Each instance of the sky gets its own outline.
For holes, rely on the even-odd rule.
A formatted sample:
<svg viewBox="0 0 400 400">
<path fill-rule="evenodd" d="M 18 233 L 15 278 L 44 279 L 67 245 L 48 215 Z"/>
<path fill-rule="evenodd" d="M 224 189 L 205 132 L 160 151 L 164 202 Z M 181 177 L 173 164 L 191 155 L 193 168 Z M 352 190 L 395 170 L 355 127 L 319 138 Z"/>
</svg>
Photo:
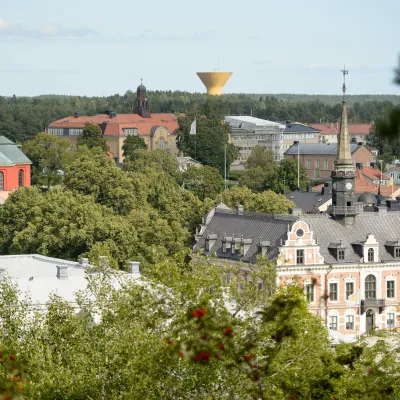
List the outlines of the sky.
<svg viewBox="0 0 400 400">
<path fill-rule="evenodd" d="M 176 90 L 205 93 L 205 89 L 195 72 L 220 70 L 234 72 L 224 88 L 224 93 L 283 93 L 336 94 L 341 92 L 343 64 L 349 71 L 347 78 L 347 94 L 400 94 L 400 87 L 393 84 L 394 70 L 398 66 L 400 51 L 400 0 L 394 0 L 301 0 L 229 0 L 153 0 L 147 1 L 105 0 L 0 0 L 0 95 L 33 96 L 43 94 L 55 94 L 107 96 L 136 89 L 142 79 L 148 90 Z"/>
</svg>

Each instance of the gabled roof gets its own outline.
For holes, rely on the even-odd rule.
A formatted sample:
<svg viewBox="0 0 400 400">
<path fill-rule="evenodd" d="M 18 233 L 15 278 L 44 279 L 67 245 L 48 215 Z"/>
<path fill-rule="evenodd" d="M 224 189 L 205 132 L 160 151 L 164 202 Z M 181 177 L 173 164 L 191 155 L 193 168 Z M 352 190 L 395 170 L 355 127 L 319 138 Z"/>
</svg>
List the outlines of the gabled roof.
<svg viewBox="0 0 400 400">
<path fill-rule="evenodd" d="M 339 132 L 339 123 L 321 123 L 319 124 L 311 124 L 310 126 L 316 129 L 320 130 L 322 135 L 337 135 Z M 372 127 L 372 124 L 349 124 L 348 126 L 350 135 L 368 135 Z"/>
<path fill-rule="evenodd" d="M 107 114 L 100 114 L 93 116 L 81 116 L 77 117 L 71 116 L 50 123 L 49 128 L 84 128 L 85 124 L 89 122 L 89 123 L 101 125 L 104 127 L 104 136 L 124 136 L 124 129 L 137 128 L 139 135 L 150 135 L 151 131 L 154 126 L 163 126 L 167 128 L 170 133 L 174 133 L 178 127 L 177 115 L 170 113 L 161 113 L 159 114 L 153 114 L 148 118 L 144 118 L 138 114 L 117 114 L 113 117 Z"/>
<path fill-rule="evenodd" d="M 320 130 L 297 122 L 293 122 L 295 123 L 289 123 L 287 124 L 283 133 L 285 134 L 292 133 L 312 133 L 317 134 L 321 132 Z"/>
<path fill-rule="evenodd" d="M 4 136 L 0 136 L 0 166 L 10 166 L 22 164 L 31 164 L 31 162 L 19 148 L 11 141 Z"/>
<path fill-rule="evenodd" d="M 317 144 L 295 144 L 290 147 L 283 155 L 297 155 L 298 153 L 301 155 L 324 155 L 337 156 L 337 143 L 328 144 L 322 143 Z M 350 144 L 350 150 L 352 154 L 362 145 L 354 144 Z"/>
<path fill-rule="evenodd" d="M 371 167 L 364 167 L 360 170 L 363 175 L 369 178 L 374 180 L 379 179 L 389 179 L 390 177 L 388 176 L 384 173 L 383 172 L 381 176 L 381 172 L 379 169 L 375 169 Z"/>
</svg>

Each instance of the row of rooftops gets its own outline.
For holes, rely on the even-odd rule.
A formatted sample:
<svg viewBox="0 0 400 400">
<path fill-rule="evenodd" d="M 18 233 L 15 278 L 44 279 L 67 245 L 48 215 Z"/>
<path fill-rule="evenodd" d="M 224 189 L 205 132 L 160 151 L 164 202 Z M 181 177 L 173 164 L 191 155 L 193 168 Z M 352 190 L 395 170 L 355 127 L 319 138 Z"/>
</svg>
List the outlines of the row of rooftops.
<svg viewBox="0 0 400 400">
<path fill-rule="evenodd" d="M 377 207 L 375 212 L 368 212 L 358 215 L 355 220 L 354 225 L 350 226 L 333 219 L 327 214 L 301 214 L 300 210 L 295 209 L 292 214 L 284 215 L 278 215 L 248 212 L 240 208 L 233 210 L 220 203 L 204 219 L 201 229 L 197 234 L 194 252 L 201 250 L 205 255 L 214 256 L 223 259 L 252 263 L 257 261 L 257 257 L 261 254 L 272 260 L 278 257 L 280 249 L 284 246 L 293 223 L 297 221 L 303 221 L 307 223 L 319 248 L 326 264 L 362 263 L 362 256 L 360 248 L 372 233 L 377 241 L 376 249 L 379 253 L 379 262 L 400 262 L 400 251 L 395 253 L 394 248 L 400 248 L 400 211 L 391 211 L 384 207 Z M 336 248 L 346 249 L 344 259 L 337 260 Z"/>
</svg>

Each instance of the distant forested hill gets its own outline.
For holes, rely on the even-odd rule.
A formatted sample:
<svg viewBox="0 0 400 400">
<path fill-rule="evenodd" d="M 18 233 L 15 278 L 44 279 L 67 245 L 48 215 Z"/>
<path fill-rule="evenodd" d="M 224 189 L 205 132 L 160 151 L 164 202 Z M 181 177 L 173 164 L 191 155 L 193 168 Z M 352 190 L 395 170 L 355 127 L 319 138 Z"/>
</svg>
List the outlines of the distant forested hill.
<svg viewBox="0 0 400 400">
<path fill-rule="evenodd" d="M 33 97 L 0 97 L 0 135 L 4 135 L 14 141 L 25 141 L 39 132 L 44 131 L 51 121 L 79 112 L 84 115 L 94 115 L 108 110 L 112 110 L 118 113 L 131 113 L 135 101 L 136 93 L 128 91 L 123 95 L 116 94 L 112 96 L 104 97 L 70 96 L 58 95 L 44 95 Z M 282 121 L 289 120 L 307 123 L 326 122 L 336 122 L 340 116 L 340 96 L 326 95 L 282 94 L 227 94 L 220 97 L 226 115 L 249 115 L 274 121 Z M 348 97 L 350 122 L 357 123 L 367 123 L 371 122 L 384 111 L 400 103 L 400 96 L 388 95 L 355 95 Z M 155 113 L 164 112 L 184 113 L 191 107 L 206 100 L 207 94 L 176 91 L 148 91 L 151 112 Z"/>
</svg>

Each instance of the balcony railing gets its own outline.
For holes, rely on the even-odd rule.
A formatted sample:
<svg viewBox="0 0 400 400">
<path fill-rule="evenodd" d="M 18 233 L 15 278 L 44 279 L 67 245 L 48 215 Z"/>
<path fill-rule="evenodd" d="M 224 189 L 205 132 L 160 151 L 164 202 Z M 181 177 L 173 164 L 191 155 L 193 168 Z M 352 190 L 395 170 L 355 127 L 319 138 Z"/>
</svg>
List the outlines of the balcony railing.
<svg viewBox="0 0 400 400">
<path fill-rule="evenodd" d="M 364 302 L 364 306 L 367 307 L 385 307 L 385 299 L 365 299 Z"/>
<path fill-rule="evenodd" d="M 356 204 L 352 206 L 328 206 L 327 210 L 329 214 L 336 215 L 356 215 L 362 213 L 363 209 L 363 204 Z"/>
<path fill-rule="evenodd" d="M 378 307 L 379 309 L 379 314 L 381 314 L 385 308 L 385 299 L 364 299 L 366 300 L 361 300 L 360 308 L 361 314 L 364 314 L 367 310 L 368 308 L 373 307 Z"/>
</svg>

